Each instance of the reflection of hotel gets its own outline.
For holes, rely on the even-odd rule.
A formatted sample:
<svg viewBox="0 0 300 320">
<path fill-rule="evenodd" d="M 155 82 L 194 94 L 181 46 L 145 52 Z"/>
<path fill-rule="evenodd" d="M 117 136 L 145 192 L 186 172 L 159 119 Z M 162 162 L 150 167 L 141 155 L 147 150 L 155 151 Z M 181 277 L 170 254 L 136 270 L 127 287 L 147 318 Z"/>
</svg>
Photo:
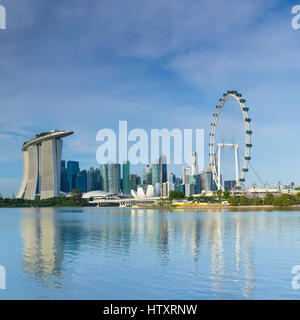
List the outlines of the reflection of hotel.
<svg viewBox="0 0 300 320">
<path fill-rule="evenodd" d="M 22 198 L 30 200 L 51 198 L 59 195 L 60 187 L 60 174 L 62 150 L 62 142 L 61 138 L 72 134 L 74 132 L 64 131 L 51 131 L 50 133 L 46 133 L 25 143 L 22 148 L 23 158 L 23 177 L 20 189 L 17 198 Z"/>
<path fill-rule="evenodd" d="M 24 260 L 23 268 L 29 273 L 42 277 L 43 274 L 52 275 L 50 274 L 59 273 L 61 266 L 62 260 L 61 245 L 56 236 L 58 232 L 56 228 L 54 210 L 53 208 L 45 208 L 39 209 L 33 212 L 32 209 L 23 209 L 22 226 L 22 235 L 24 243 L 23 256 L 23 262 Z"/>
</svg>

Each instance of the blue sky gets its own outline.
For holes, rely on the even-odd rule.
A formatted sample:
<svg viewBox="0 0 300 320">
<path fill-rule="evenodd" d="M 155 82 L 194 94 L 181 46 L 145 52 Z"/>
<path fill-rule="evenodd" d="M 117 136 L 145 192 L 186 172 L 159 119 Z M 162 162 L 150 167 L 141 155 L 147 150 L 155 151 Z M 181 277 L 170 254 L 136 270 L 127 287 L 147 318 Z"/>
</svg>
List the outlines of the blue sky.
<svg viewBox="0 0 300 320">
<path fill-rule="evenodd" d="M 258 0 L 247 1 L 229 0 L 92 0 L 88 1 L 76 0 L 59 1 L 37 0 L 0 0 L 7 10 L 7 30 L 0 30 L 0 102 L 1 106 L 0 129 L 0 193 L 5 194 L 17 192 L 22 173 L 21 147 L 24 140 L 30 139 L 35 133 L 55 129 L 73 130 L 76 134 L 64 140 L 63 158 L 67 160 L 79 160 L 82 168 L 97 166 L 95 155 L 98 144 L 95 140 L 97 131 L 103 128 L 116 128 L 119 120 L 127 120 L 129 128 L 193 128 L 204 128 L 207 141 L 212 115 L 219 97 L 227 90 L 236 89 L 247 99 L 253 121 L 253 165 L 262 178 L 270 184 L 280 181 L 300 183 L 298 140 L 300 108 L 300 31 L 291 29 L 292 7 L 300 1 Z M 258 182 L 250 171 L 247 183 Z"/>
</svg>

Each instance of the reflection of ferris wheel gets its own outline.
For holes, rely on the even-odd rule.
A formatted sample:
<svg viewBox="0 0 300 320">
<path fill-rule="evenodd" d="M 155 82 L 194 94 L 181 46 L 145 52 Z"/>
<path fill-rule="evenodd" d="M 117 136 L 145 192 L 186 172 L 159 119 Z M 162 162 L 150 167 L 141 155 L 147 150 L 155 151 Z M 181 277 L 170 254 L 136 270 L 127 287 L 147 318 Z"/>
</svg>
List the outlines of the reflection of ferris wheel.
<svg viewBox="0 0 300 320">
<path fill-rule="evenodd" d="M 245 176 L 248 171 L 248 164 L 251 159 L 250 154 L 251 146 L 252 148 L 251 139 L 252 131 L 250 125 L 251 120 L 248 115 L 249 108 L 245 105 L 246 101 L 237 91 L 228 91 L 219 101 L 219 103 L 216 108 L 216 112 L 213 116 L 213 121 L 211 125 L 210 141 L 209 145 L 210 149 L 210 165 L 212 172 L 214 181 L 219 189 L 225 190 L 222 184 L 222 178 L 234 180 L 235 182 L 235 188 L 240 188 L 245 180 Z M 225 154 L 224 156 L 225 149 L 230 150 L 231 156 L 234 154 L 234 161 L 230 160 L 225 166 L 224 161 Z M 228 172 L 227 168 L 232 166 L 233 168 L 232 172 Z M 240 164 L 239 155 L 242 155 L 242 160 Z"/>
</svg>

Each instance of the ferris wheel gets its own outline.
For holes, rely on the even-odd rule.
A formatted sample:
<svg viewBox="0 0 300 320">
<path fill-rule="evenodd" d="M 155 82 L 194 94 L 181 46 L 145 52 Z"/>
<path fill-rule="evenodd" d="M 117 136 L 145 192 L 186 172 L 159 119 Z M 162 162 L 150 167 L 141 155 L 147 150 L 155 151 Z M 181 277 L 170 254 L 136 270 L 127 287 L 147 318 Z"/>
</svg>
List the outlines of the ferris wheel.
<svg viewBox="0 0 300 320">
<path fill-rule="evenodd" d="M 245 181 L 246 173 L 249 171 L 248 166 L 251 159 L 250 154 L 252 146 L 251 140 L 252 132 L 250 124 L 251 120 L 248 114 L 249 109 L 246 105 L 246 100 L 242 99 L 242 95 L 236 91 L 229 91 L 223 95 L 216 107 L 216 111 L 213 115 L 213 119 L 211 126 L 209 149 L 210 166 L 212 171 L 213 179 L 218 189 L 225 190 L 222 181 L 226 179 L 234 183 L 234 189 L 240 189 Z M 225 155 L 225 149 L 227 153 L 227 159 Z"/>
</svg>

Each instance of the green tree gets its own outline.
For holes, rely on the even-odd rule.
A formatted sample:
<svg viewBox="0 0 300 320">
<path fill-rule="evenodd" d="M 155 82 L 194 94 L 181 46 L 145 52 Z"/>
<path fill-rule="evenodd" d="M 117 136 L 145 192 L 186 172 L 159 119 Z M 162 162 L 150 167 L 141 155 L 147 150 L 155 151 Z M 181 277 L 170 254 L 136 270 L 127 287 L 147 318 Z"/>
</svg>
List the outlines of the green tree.
<svg viewBox="0 0 300 320">
<path fill-rule="evenodd" d="M 290 206 L 296 204 L 296 201 L 295 196 L 293 196 L 288 194 L 284 194 L 280 196 L 275 198 L 272 205 L 281 207 L 286 206 Z"/>
<path fill-rule="evenodd" d="M 264 199 L 264 204 L 268 205 L 272 205 L 274 200 L 274 195 L 272 194 L 266 194 L 266 195 Z"/>
<path fill-rule="evenodd" d="M 298 192 L 295 196 L 296 201 L 300 201 L 300 193 Z"/>
<path fill-rule="evenodd" d="M 230 196 L 230 199 L 229 197 L 228 201 L 231 206 L 237 206 L 239 203 L 238 198 L 235 196 Z"/>
<path fill-rule="evenodd" d="M 250 204 L 250 199 L 249 198 L 245 196 L 241 196 L 240 199 L 240 205 L 242 206 L 246 206 Z"/>
<path fill-rule="evenodd" d="M 252 205 L 263 205 L 264 203 L 264 199 L 258 197 L 254 197 L 256 198 L 250 199 L 251 200 L 250 203 Z"/>
<path fill-rule="evenodd" d="M 216 193 L 217 195 L 218 200 L 220 203 L 223 195 L 223 192 L 220 188 Z"/>
<path fill-rule="evenodd" d="M 185 196 L 184 192 L 180 191 L 170 191 L 169 196 L 169 200 L 172 201 L 174 199 L 183 199 Z"/>
<path fill-rule="evenodd" d="M 230 196 L 230 192 L 227 190 L 226 189 L 223 193 L 223 198 L 226 200 L 228 200 Z"/>
</svg>

